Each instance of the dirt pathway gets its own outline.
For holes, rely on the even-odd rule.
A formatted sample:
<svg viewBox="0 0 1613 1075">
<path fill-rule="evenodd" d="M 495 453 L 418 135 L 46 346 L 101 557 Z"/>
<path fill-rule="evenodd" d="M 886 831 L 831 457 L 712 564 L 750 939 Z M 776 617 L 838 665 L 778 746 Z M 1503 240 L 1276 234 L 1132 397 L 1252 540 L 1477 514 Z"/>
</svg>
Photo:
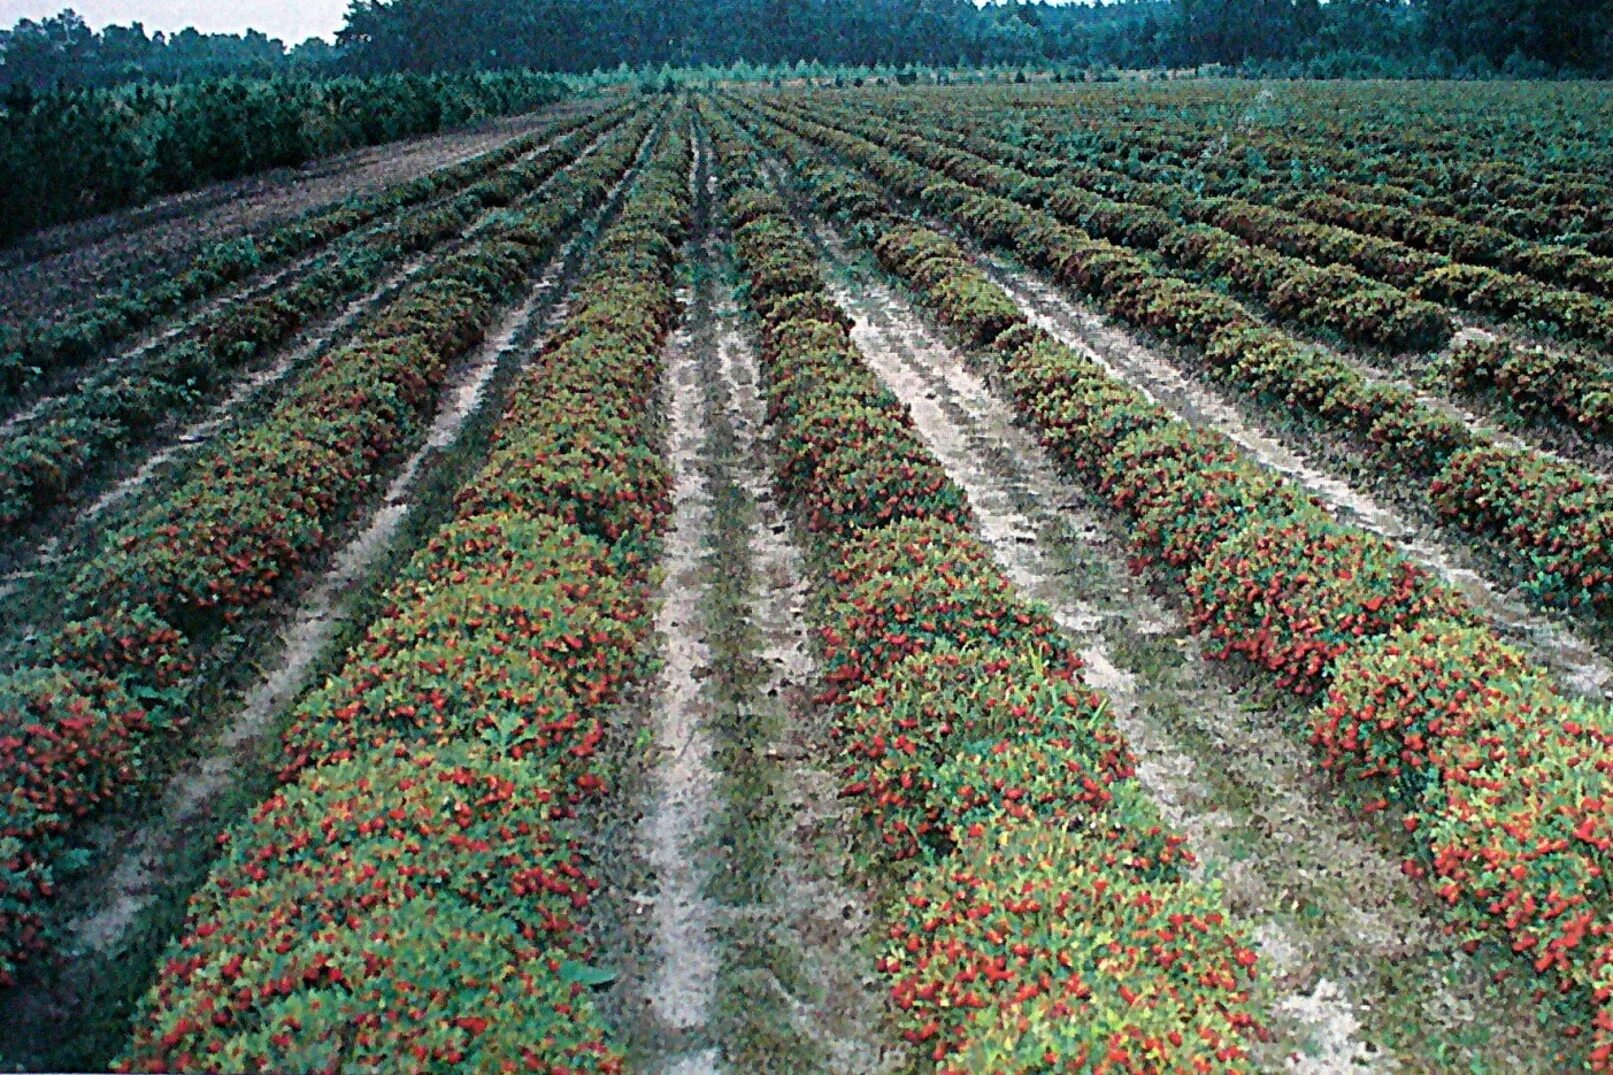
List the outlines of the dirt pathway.
<svg viewBox="0 0 1613 1075">
<path fill-rule="evenodd" d="M 828 711 L 811 700 L 820 682 L 810 635 L 808 569 L 790 517 L 772 489 L 757 349 L 744 331 L 731 288 L 724 286 L 718 306 L 720 369 L 709 390 L 718 415 L 713 427 L 714 458 L 728 466 L 724 484 L 733 494 L 719 503 L 719 519 L 731 519 L 734 547 L 722 563 L 743 565 L 739 598 L 749 610 L 748 655 L 749 675 L 733 677 L 739 692 L 732 705 L 740 729 L 734 759 L 742 775 L 730 783 L 730 815 L 739 823 L 765 827 L 752 837 L 757 851 L 749 864 L 750 890 L 731 931 L 725 993 L 731 1009 L 742 1012 L 729 1053 L 733 1070 L 787 1073 L 818 1071 L 844 1075 L 869 1075 L 894 1070 L 904 1053 L 882 1028 L 885 999 L 865 944 L 873 932 L 870 894 L 847 885 L 851 870 L 844 837 L 847 823 L 837 781 L 828 766 L 833 753 Z"/>
<path fill-rule="evenodd" d="M 867 981 L 872 958 L 856 946 L 866 931 L 868 899 L 839 883 L 843 864 L 834 856 L 840 813 L 833 783 L 817 764 L 827 751 L 823 718 L 810 701 L 816 678 L 806 614 L 808 595 L 803 557 L 790 522 L 770 488 L 756 354 L 744 331 L 714 210 L 717 194 L 710 153 L 702 138 L 696 174 L 696 216 L 683 325 L 667 350 L 668 443 L 675 476 L 675 514 L 664 560 L 665 580 L 659 620 L 665 661 L 658 699 L 652 710 L 652 774 L 641 835 L 654 889 L 642 896 L 652 953 L 642 982 L 632 986 L 647 1017 L 638 1029 L 644 1071 L 683 1075 L 723 1072 L 868 1074 L 886 1070 L 878 1032 L 883 1000 Z"/>
<path fill-rule="evenodd" d="M 853 335 L 878 374 L 909 406 L 924 438 L 971 497 L 986 541 L 1016 584 L 1046 604 L 1081 649 L 1089 682 L 1109 693 L 1118 722 L 1139 757 L 1139 778 L 1202 860 L 1201 872 L 1222 884 L 1230 911 L 1251 929 L 1261 951 L 1275 1040 L 1261 1050 L 1264 1064 L 1317 1075 L 1345 1071 L 1440 1070 L 1456 1055 L 1496 1070 L 1530 1071 L 1543 1052 L 1530 1027 L 1533 1009 L 1518 1001 L 1476 1037 L 1467 1019 L 1498 1007 L 1482 968 L 1442 936 L 1424 893 L 1403 876 L 1397 853 L 1351 817 L 1282 714 L 1254 703 L 1203 658 L 1175 612 L 1152 598 L 1126 571 L 1124 548 L 1077 488 L 1064 481 L 1033 439 L 1014 425 L 1011 411 L 908 301 L 854 259 L 839 238 L 819 230 L 824 250 L 843 278 L 835 296 L 858 321 Z"/>
<path fill-rule="evenodd" d="M 665 574 L 656 621 L 664 662 L 659 699 L 652 714 L 656 757 L 653 774 L 654 798 L 646 817 L 644 834 L 656 887 L 651 909 L 656 955 L 654 977 L 646 991 L 654 1019 L 675 1037 L 692 1036 L 707 1029 L 715 996 L 718 961 L 711 902 L 703 895 L 711 870 L 707 827 L 716 807 L 715 745 L 701 683 L 710 670 L 711 656 L 700 608 L 703 590 L 709 581 L 702 550 L 711 537 L 711 499 L 700 469 L 703 435 L 700 348 L 687 318 L 667 349 L 668 452 L 672 462 L 674 514 L 663 560 Z M 685 1054 L 668 1056 L 662 1071 L 716 1072 L 717 1050 L 702 1044 Z"/>
<path fill-rule="evenodd" d="M 640 901 L 649 914 L 649 979 L 638 987 L 651 1024 L 650 1041 L 640 1048 L 656 1057 L 648 1071 L 682 1075 L 707 1075 L 718 1071 L 719 1051 L 709 1035 L 719 966 L 714 907 L 704 892 L 713 868 L 708 827 L 717 808 L 716 744 L 702 682 L 711 672 L 711 652 L 701 606 L 709 578 L 703 552 L 711 537 L 712 500 L 701 467 L 705 420 L 701 384 L 710 332 L 709 316 L 702 317 L 693 288 L 679 290 L 685 314 L 664 353 L 663 410 L 667 417 L 667 450 L 672 469 L 674 510 L 662 560 L 664 575 L 655 624 L 664 659 L 657 693 L 650 711 L 653 742 L 650 787 L 641 836 L 654 890 Z M 706 168 L 704 154 L 698 154 L 690 183 L 698 183 Z"/>
</svg>

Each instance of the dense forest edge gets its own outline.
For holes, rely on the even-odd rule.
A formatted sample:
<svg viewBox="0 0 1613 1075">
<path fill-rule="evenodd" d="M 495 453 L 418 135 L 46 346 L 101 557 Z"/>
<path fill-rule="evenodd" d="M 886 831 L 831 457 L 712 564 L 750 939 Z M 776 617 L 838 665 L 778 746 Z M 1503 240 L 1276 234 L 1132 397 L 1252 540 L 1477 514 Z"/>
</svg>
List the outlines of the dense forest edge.
<svg viewBox="0 0 1613 1075">
<path fill-rule="evenodd" d="M 972 3 L 966 0 L 587 0 L 354 0 L 333 43 L 317 37 L 291 46 L 252 30 L 244 34 L 148 33 L 140 23 L 94 30 L 70 10 L 0 31 L 0 88 L 32 91 L 116 86 L 133 81 L 178 82 L 227 76 L 316 78 L 355 74 L 532 69 L 575 75 L 607 75 L 625 68 L 811 64 L 951 67 L 1008 64 L 1095 72 L 1221 65 L 1259 77 L 1545 78 L 1613 76 L 1613 0 L 1565 4 L 1542 0 L 1090 0 Z"/>
</svg>

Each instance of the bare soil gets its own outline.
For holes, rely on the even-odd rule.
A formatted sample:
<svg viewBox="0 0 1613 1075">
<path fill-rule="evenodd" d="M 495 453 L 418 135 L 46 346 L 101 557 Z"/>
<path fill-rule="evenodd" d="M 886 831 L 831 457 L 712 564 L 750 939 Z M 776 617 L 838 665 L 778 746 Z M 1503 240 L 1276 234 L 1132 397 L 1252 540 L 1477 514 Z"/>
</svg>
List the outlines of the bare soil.
<svg viewBox="0 0 1613 1075">
<path fill-rule="evenodd" d="M 731 288 L 731 270 L 713 214 L 716 186 L 703 138 L 696 173 L 697 208 L 683 324 L 668 348 L 664 386 L 668 453 L 675 474 L 673 526 L 667 540 L 659 617 L 663 664 L 657 700 L 649 711 L 651 768 L 639 837 L 651 874 L 638 898 L 648 963 L 626 985 L 640 1070 L 668 1075 L 712 1075 L 721 1072 L 866 1074 L 888 1071 L 894 1050 L 881 1032 L 882 1003 L 865 950 L 870 899 L 843 883 L 841 808 L 824 764 L 828 751 L 825 715 L 810 701 L 817 679 L 807 614 L 809 595 L 804 557 L 791 521 L 771 489 L 757 359 Z"/>
</svg>

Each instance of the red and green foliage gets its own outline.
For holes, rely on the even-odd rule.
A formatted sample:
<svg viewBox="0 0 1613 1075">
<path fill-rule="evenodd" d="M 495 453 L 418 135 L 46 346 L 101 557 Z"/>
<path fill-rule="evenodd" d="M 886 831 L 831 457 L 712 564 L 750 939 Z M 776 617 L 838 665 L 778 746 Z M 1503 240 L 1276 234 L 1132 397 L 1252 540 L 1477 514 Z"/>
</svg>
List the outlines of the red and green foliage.
<svg viewBox="0 0 1613 1075">
<path fill-rule="evenodd" d="M 1031 649 L 1048 662 L 1071 661 L 1050 614 L 1021 598 L 996 565 L 989 551 L 971 533 L 951 523 L 906 522 L 892 526 L 869 528 L 857 542 L 846 545 L 830 576 L 837 587 L 823 611 L 821 632 L 825 679 L 832 685 L 827 698 L 883 678 L 899 661 L 938 646 L 985 642 Z"/>
<path fill-rule="evenodd" d="M 1321 516 L 1321 508 L 1277 475 L 1250 462 L 1232 442 L 1220 435 L 1178 422 L 1130 434 L 1106 455 L 1100 483 L 1112 506 L 1132 518 L 1131 542 L 1134 570 L 1161 563 L 1179 580 L 1210 558 L 1222 543 L 1259 521 L 1267 522 Z"/>
<path fill-rule="evenodd" d="M 1230 652 L 1239 652 L 1301 695 L 1329 691 L 1314 720 L 1314 740 L 1328 768 L 1401 808 L 1431 882 L 1466 940 L 1496 940 L 1526 957 L 1547 994 L 1560 997 L 1569 1034 L 1590 1034 L 1592 1067 L 1613 1064 L 1613 961 L 1607 783 L 1613 774 L 1613 717 L 1606 708 L 1565 700 L 1522 655 L 1496 638 L 1463 601 L 1375 536 L 1339 524 L 1279 476 L 1250 464 L 1229 440 L 1176 421 L 1101 368 L 1035 329 L 1003 332 L 990 349 L 1018 409 L 1063 466 L 1109 500 L 1130 522 L 1137 567 L 1163 562 L 1169 578 L 1186 583 L 1198 623 Z M 1219 305 L 1168 309 L 1137 258 L 1044 226 L 1007 201 L 930 188 L 868 143 L 805 123 L 798 128 L 848 153 L 899 190 L 917 192 L 990 240 L 1014 243 L 1082 288 L 1116 296 L 1114 309 L 1188 343 L 1207 330 L 1212 367 L 1281 405 L 1336 421 L 1403 471 L 1433 477 L 1445 511 L 1471 513 L 1470 530 L 1511 517 L 1510 547 L 1533 549 L 1534 583 L 1567 591 L 1602 585 L 1599 488 L 1540 456 L 1479 446 L 1461 425 L 1268 328 L 1222 316 Z M 1011 789 L 1013 800 L 1068 817 L 1067 800 L 1037 779 L 1074 758 L 1042 741 L 1033 721 L 1029 741 L 967 742 L 973 725 L 950 737 L 957 695 L 984 674 L 937 650 L 897 667 L 923 678 L 911 705 L 879 680 L 853 696 L 846 738 L 850 789 L 874 841 L 900 862 L 940 846 L 951 851 L 928 870 L 935 876 L 969 850 L 939 841 L 949 809 L 990 810 Z M 1042 1001 L 1016 1008 L 984 1002 L 973 1012 L 941 982 L 924 978 L 909 1031 L 946 1052 L 949 1032 L 968 1038 L 955 1070 L 1064 1070 L 1062 1045 L 1080 1050 L 1079 1036 Z M 869 231 L 886 264 L 924 297 L 936 276 L 922 267 L 956 244 L 889 218 Z M 999 965 L 966 980 L 970 990 L 993 981 Z M 949 961 L 972 950 L 962 941 L 944 949 Z M 953 754 L 939 769 L 924 759 L 940 751 Z M 1543 519 L 1555 524 L 1543 537 L 1529 527 Z M 950 1002 L 939 1014 L 926 1005 L 938 995 Z M 907 950 L 926 952 L 922 935 Z"/>
<path fill-rule="evenodd" d="M 1083 687 L 1069 661 L 1050 662 L 1045 655 L 1009 645 L 986 644 L 963 648 L 945 644 L 901 661 L 885 675 L 847 697 L 837 716 L 837 741 L 844 757 L 842 794 L 853 799 L 863 823 L 872 865 L 946 853 L 982 814 L 999 809 L 1057 819 L 1094 813 L 1112 800 L 1111 785 L 1132 775 L 1132 761 L 1099 696 Z M 1025 755 L 1004 755 L 1026 746 L 1046 751 L 1042 760 L 1057 758 L 1054 769 L 1030 765 Z M 1015 784 L 1020 777 L 1042 788 L 1040 797 Z M 999 758 L 988 775 L 981 751 Z"/>
<path fill-rule="evenodd" d="M 1544 602 L 1570 607 L 1588 606 L 1600 614 L 1613 608 L 1613 498 L 1604 482 L 1581 467 L 1525 450 L 1491 446 L 1471 448 L 1452 457 L 1431 486 L 1434 507 L 1442 517 L 1460 527 L 1528 555 L 1523 584 Z"/>
<path fill-rule="evenodd" d="M 903 888 L 891 912 L 892 947 L 879 966 L 891 980 L 898 1027 L 944 1072 L 1008 1069 L 960 1067 L 959 1058 L 1007 1049 L 1001 1030 L 1048 1017 L 1101 1027 L 1102 1054 L 1160 1068 L 1210 1061 L 1214 1070 L 1244 1070 L 1242 1042 L 1254 1036 L 1253 955 L 1219 919 L 1216 894 L 1178 876 L 1189 855 L 1131 780 L 1131 758 L 1100 697 L 1079 682 L 1079 664 L 1044 611 L 1021 598 L 968 526 L 968 505 L 848 341 L 843 316 L 827 299 L 808 246 L 732 126 L 707 108 L 732 207 L 748 216 L 736 239 L 761 324 L 770 415 L 779 435 L 779 486 L 819 532 L 821 651 L 844 767 L 844 789 L 861 818 L 860 863 Z M 855 438 L 867 430 L 904 445 L 910 465 L 945 484 L 921 488 L 902 513 L 863 509 L 856 467 L 824 466 L 830 434 Z M 1009 319 L 957 317 L 952 322 L 981 341 L 1012 336 L 1033 349 L 1038 339 Z M 1039 1064 L 1086 1065 L 1092 1043 L 1064 1036 L 1070 1052 L 1040 1056 Z M 953 291 L 947 309 L 1011 309 L 990 285 L 976 280 L 988 302 L 958 306 Z M 789 261 L 796 270 L 769 273 L 763 295 L 755 291 L 757 267 Z M 940 280 L 948 269 L 943 253 L 923 260 Z M 952 877 L 968 878 L 963 897 L 948 903 Z M 914 862 L 929 862 L 905 885 L 900 878 Z M 781 293 L 776 282 L 788 279 L 803 292 Z M 913 922 L 933 898 L 935 912 Z"/>
<path fill-rule="evenodd" d="M 1277 677 L 1278 686 L 1305 695 L 1323 687 L 1336 660 L 1362 641 L 1432 616 L 1471 617 L 1464 602 L 1421 568 L 1398 554 L 1380 538 L 1309 513 L 1287 520 L 1255 523 L 1226 538 L 1186 580 L 1193 625 L 1221 647 L 1222 658 L 1235 653 Z"/>
<path fill-rule="evenodd" d="M 1613 372 L 1602 358 L 1586 353 L 1549 351 L 1491 340 L 1469 342 L 1455 349 L 1440 366 L 1440 372 L 1453 389 L 1490 400 L 1507 412 L 1531 422 L 1552 422 L 1575 429 L 1589 439 L 1606 440 L 1613 435 Z"/>
<path fill-rule="evenodd" d="M 228 837 L 211 881 L 192 898 L 186 929 L 170 949 L 149 1001 L 155 1017 L 139 1020 L 125 1063 L 128 1070 L 332 1070 L 374 1062 L 417 1070 L 491 1070 L 539 1059 L 549 1071 L 619 1071 L 621 1061 L 604 1043 L 604 1030 L 580 980 L 565 973 L 580 946 L 576 923 L 593 886 L 569 842 L 555 832 L 547 814 L 558 775 L 478 745 L 419 750 L 399 743 L 394 749 L 315 769 L 267 801 Z"/>
<path fill-rule="evenodd" d="M 980 1071 L 1252 1071 L 1242 1045 L 1254 1028 L 1251 996 L 1256 956 L 1227 924 L 1214 891 L 1189 882 L 1163 881 L 1107 862 L 1103 838 L 1082 828 L 1000 819 L 961 846 L 958 852 L 920 871 L 898 907 L 879 967 L 892 981 L 898 1029 L 946 1074 Z"/>
<path fill-rule="evenodd" d="M 48 400 L 20 421 L 0 451 L 0 528 L 11 528 L 36 519 L 41 511 L 72 494 L 80 484 L 118 459 L 124 450 L 223 385 L 244 365 L 285 343 L 319 318 L 330 316 L 408 256 L 428 251 L 462 233 L 490 208 L 525 200 L 621 117 L 609 114 L 543 152 L 469 187 L 453 201 L 426 212 L 411 214 L 342 244 L 283 286 L 227 304 L 187 327 L 177 339 L 140 351 L 91 374 L 66 393 Z"/>
<path fill-rule="evenodd" d="M 31 742 L 60 742 L 63 757 L 88 757 L 75 803 L 94 805 L 138 792 L 147 758 L 187 716 L 194 685 L 187 677 L 190 647 L 213 646 L 219 628 L 232 624 L 274 595 L 320 551 L 332 526 L 378 487 L 377 480 L 427 419 L 450 362 L 474 345 L 528 271 L 551 253 L 563 233 L 605 194 L 629 162 L 650 117 L 642 117 L 557 181 L 552 200 L 529 212 L 508 215 L 475 246 L 437 266 L 367 324 L 351 344 L 329 356 L 264 422 L 216 448 L 195 479 L 115 536 L 64 596 L 66 605 L 95 613 L 65 630 L 51 648 L 55 662 L 36 675 L 84 685 L 71 706 L 35 704 L 25 731 Z M 78 815 L 30 822 L 7 859 L 29 875 L 23 883 L 43 898 L 52 890 L 55 865 L 73 845 Z M 553 624 L 535 634 L 535 647 L 560 647 L 561 682 L 607 683 L 622 670 L 606 653 L 588 668 L 569 640 L 581 636 L 587 645 L 623 644 L 625 628 L 613 619 L 578 636 Z M 35 899 L 26 921 L 6 915 L 6 952 L 37 947 L 43 899 Z M 591 722 L 562 712 L 554 723 L 578 722 L 579 747 L 585 750 Z M 41 755 L 8 755 L 9 772 Z M 663 226 L 676 227 L 679 217 L 655 207 Z M 671 308 L 665 301 L 644 311 L 652 321 Z M 126 720 L 127 706 L 117 688 L 139 705 Z M 579 785 L 598 784 L 598 777 L 579 774 Z M 106 705 L 105 711 L 81 712 L 90 703 Z M 10 784 L 28 785 L 19 768 Z M 33 699 L 8 708 L 21 714 Z"/>
<path fill-rule="evenodd" d="M 1613 1049 L 1613 893 L 1608 883 L 1613 859 L 1613 710 L 1563 697 L 1522 654 L 1487 630 L 1436 621 L 1395 633 L 1340 663 L 1326 701 L 1314 714 L 1315 737 L 1329 766 L 1343 777 L 1364 781 L 1403 809 L 1435 891 L 1449 907 L 1455 927 L 1470 941 L 1493 939 L 1528 959 L 1535 973 L 1548 978 L 1570 1012 L 1570 1027 L 1592 1027 L 1594 1064 L 1606 1067 Z"/>
<path fill-rule="evenodd" d="M 403 739 L 425 743 L 479 741 L 513 758 L 573 758 L 572 784 L 579 795 L 604 788 L 604 776 L 590 762 L 603 731 L 592 709 L 617 695 L 637 669 L 636 646 L 648 631 L 643 595 L 610 561 L 610 549 L 552 516 L 532 513 L 516 515 L 474 515 L 439 532 L 389 593 L 386 608 L 354 652 L 345 671 L 304 704 L 286 735 L 289 776 L 305 764 L 358 756 Z"/>
<path fill-rule="evenodd" d="M 1543 463 L 1531 453 L 1518 453 L 1535 472 L 1515 475 L 1514 487 L 1504 492 L 1491 481 L 1507 519 L 1491 518 L 1484 504 L 1471 511 L 1437 503 L 1445 490 L 1472 484 L 1472 474 L 1450 475 L 1453 459 L 1468 452 L 1507 454 L 1404 388 L 1370 380 L 1353 365 L 1260 322 L 1249 310 L 1225 295 L 1163 269 L 1147 255 L 1111 245 L 1037 207 L 1040 180 L 1013 179 L 1001 168 L 962 167 L 971 155 L 936 146 L 925 137 L 857 115 L 829 111 L 833 125 L 821 121 L 819 110 L 768 106 L 764 119 L 848 158 L 950 218 L 985 243 L 1007 247 L 1128 324 L 1200 352 L 1211 371 L 1306 423 L 1338 429 L 1387 467 L 1429 481 L 1428 494 L 1447 521 L 1492 547 L 1541 604 L 1601 609 L 1607 580 L 1601 567 L 1613 514 L 1595 497 L 1576 497 L 1566 519 L 1554 501 L 1564 486 L 1594 487 L 1597 475 L 1588 468 L 1569 462 Z M 1582 294 L 1569 307 L 1597 324 L 1603 304 Z M 1463 275 L 1465 268 L 1435 269 L 1435 273 Z M 1543 553 L 1552 559 L 1543 570 L 1538 562 Z"/>
<path fill-rule="evenodd" d="M 512 472 L 497 453 L 460 496 L 458 516 L 425 544 L 389 591 L 381 613 L 338 674 L 300 704 L 285 735 L 287 783 L 232 832 L 142 1008 L 123 1064 L 130 1070 L 321 1070 L 376 1063 L 412 1070 L 622 1071 L 589 992 L 610 974 L 591 967 L 581 922 L 600 883 L 572 819 L 614 783 L 599 747 L 608 708 L 647 666 L 649 557 L 666 511 L 637 517 L 612 539 L 580 531 L 567 518 L 611 519 L 645 498 L 611 478 L 618 468 L 605 458 L 540 495 L 528 472 Z M 499 451 L 549 457 L 596 418 L 624 458 L 640 458 L 658 437 L 646 390 L 673 317 L 673 255 L 687 225 L 688 141 L 673 134 L 654 158 L 612 229 L 601 239 L 570 320 L 524 375 L 495 434 Z M 551 391 L 572 400 L 585 385 L 599 397 L 562 424 L 535 423 L 535 402 Z M 665 488 L 664 464 L 643 485 Z M 516 495 L 499 497 L 494 487 L 514 479 Z"/>
</svg>

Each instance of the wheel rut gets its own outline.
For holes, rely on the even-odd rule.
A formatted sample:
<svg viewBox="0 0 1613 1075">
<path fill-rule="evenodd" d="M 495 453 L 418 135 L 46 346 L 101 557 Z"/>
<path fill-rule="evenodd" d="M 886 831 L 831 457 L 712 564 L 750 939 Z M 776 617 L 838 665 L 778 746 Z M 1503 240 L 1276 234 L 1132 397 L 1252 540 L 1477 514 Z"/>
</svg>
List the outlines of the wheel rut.
<svg viewBox="0 0 1613 1075">
<path fill-rule="evenodd" d="M 819 1072 L 853 1075 L 890 1071 L 891 1045 L 881 1037 L 882 999 L 872 980 L 872 958 L 859 947 L 868 930 L 869 898 L 845 884 L 837 787 L 822 765 L 829 749 L 825 715 L 811 702 L 818 676 L 811 641 L 806 560 L 792 521 L 772 490 L 757 357 L 732 289 L 733 269 L 715 213 L 716 189 L 709 146 L 699 138 L 696 214 L 683 325 L 668 348 L 666 379 L 669 457 L 674 468 L 674 521 L 663 562 L 665 578 L 658 622 L 665 664 L 650 720 L 652 769 L 640 837 L 653 882 L 639 900 L 648 929 L 649 966 L 633 989 L 647 1017 L 639 1030 L 642 1070 L 677 1075 L 725 1072 Z"/>
</svg>

